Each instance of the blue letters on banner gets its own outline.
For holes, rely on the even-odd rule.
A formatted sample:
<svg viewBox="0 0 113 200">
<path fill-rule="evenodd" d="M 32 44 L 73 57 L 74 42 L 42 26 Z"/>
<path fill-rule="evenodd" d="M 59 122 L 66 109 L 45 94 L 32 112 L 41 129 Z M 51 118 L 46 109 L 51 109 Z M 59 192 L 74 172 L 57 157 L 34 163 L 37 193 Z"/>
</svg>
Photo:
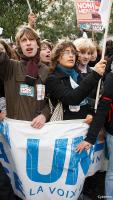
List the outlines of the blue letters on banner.
<svg viewBox="0 0 113 200">
<path fill-rule="evenodd" d="M 55 142 L 54 152 L 53 156 L 52 167 L 51 172 L 47 175 L 40 174 L 38 170 L 38 166 L 39 148 L 39 144 L 40 140 L 38 139 L 28 139 L 27 142 L 27 152 L 26 169 L 28 177 L 33 181 L 37 182 L 46 183 L 52 183 L 57 181 L 61 176 L 63 172 L 65 159 L 66 159 L 66 153 L 67 149 L 68 139 L 57 139 Z M 72 139 L 71 150 L 71 154 L 70 159 L 69 166 L 67 170 L 66 184 L 69 185 L 74 185 L 77 183 L 78 175 L 78 165 L 80 162 L 80 165 L 83 171 L 84 175 L 86 175 L 88 171 L 91 161 L 90 154 L 91 156 L 92 147 L 90 150 L 89 155 L 88 152 L 85 150 L 80 153 L 80 154 L 75 151 L 77 144 L 78 144 L 83 140 L 83 136 L 82 136 L 80 137 L 79 137 Z"/>
<path fill-rule="evenodd" d="M 50 174 L 46 175 L 40 174 L 37 170 L 38 163 L 39 145 L 39 140 L 37 139 L 28 139 L 27 146 L 27 174 L 28 176 L 31 180 L 36 182 L 51 183 L 56 181 L 61 177 L 63 170 L 66 154 L 66 150 L 68 139 L 60 139 L 56 140 L 55 145 L 53 159 L 52 168 Z"/>
</svg>

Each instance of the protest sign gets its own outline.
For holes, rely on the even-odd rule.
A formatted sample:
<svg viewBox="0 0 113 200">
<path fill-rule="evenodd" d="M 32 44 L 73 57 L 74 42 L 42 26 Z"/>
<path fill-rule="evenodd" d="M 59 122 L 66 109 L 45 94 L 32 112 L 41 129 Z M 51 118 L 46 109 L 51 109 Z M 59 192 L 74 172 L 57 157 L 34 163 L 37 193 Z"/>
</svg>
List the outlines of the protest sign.
<svg viewBox="0 0 113 200">
<path fill-rule="evenodd" d="M 101 23 L 101 18 L 99 13 L 99 9 L 101 1 L 99 0 L 90 0 L 92 1 L 86 0 L 76 0 L 75 3 L 76 8 L 77 22 L 80 28 L 93 31 L 97 32 L 101 32 L 103 31 L 103 27 Z"/>
</svg>

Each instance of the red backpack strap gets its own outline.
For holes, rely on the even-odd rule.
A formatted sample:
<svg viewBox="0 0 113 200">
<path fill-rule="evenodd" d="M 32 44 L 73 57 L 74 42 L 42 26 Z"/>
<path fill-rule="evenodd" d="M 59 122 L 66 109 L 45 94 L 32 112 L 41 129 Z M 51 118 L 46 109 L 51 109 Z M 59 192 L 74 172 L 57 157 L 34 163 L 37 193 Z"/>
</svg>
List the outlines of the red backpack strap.
<svg viewBox="0 0 113 200">
<path fill-rule="evenodd" d="M 110 101 L 112 101 L 112 99 L 108 97 L 104 96 L 100 98 L 103 100 Z"/>
</svg>

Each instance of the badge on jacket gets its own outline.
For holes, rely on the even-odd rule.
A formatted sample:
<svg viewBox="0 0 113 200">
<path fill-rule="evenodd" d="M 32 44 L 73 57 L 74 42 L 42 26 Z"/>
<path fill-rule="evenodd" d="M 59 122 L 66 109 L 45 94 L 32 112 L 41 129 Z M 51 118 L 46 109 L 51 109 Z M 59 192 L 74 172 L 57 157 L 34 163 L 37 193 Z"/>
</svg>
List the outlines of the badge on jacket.
<svg viewBox="0 0 113 200">
<path fill-rule="evenodd" d="M 30 86 L 26 84 L 20 84 L 20 90 L 19 94 L 22 96 L 27 96 L 34 97 L 34 87 Z"/>
<path fill-rule="evenodd" d="M 45 96 L 45 85 L 41 84 L 37 84 L 37 100 L 44 100 Z"/>
</svg>

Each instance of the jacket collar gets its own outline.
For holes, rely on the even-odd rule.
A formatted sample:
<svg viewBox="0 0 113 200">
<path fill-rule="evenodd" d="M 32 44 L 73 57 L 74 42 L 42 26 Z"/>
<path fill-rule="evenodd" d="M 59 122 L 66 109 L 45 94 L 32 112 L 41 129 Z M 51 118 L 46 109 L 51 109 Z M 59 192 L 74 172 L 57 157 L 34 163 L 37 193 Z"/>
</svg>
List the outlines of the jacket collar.
<svg viewBox="0 0 113 200">
<path fill-rule="evenodd" d="M 67 74 L 63 72 L 59 72 L 55 70 L 53 73 L 59 78 L 69 78 L 69 74 L 68 76 Z"/>
</svg>

